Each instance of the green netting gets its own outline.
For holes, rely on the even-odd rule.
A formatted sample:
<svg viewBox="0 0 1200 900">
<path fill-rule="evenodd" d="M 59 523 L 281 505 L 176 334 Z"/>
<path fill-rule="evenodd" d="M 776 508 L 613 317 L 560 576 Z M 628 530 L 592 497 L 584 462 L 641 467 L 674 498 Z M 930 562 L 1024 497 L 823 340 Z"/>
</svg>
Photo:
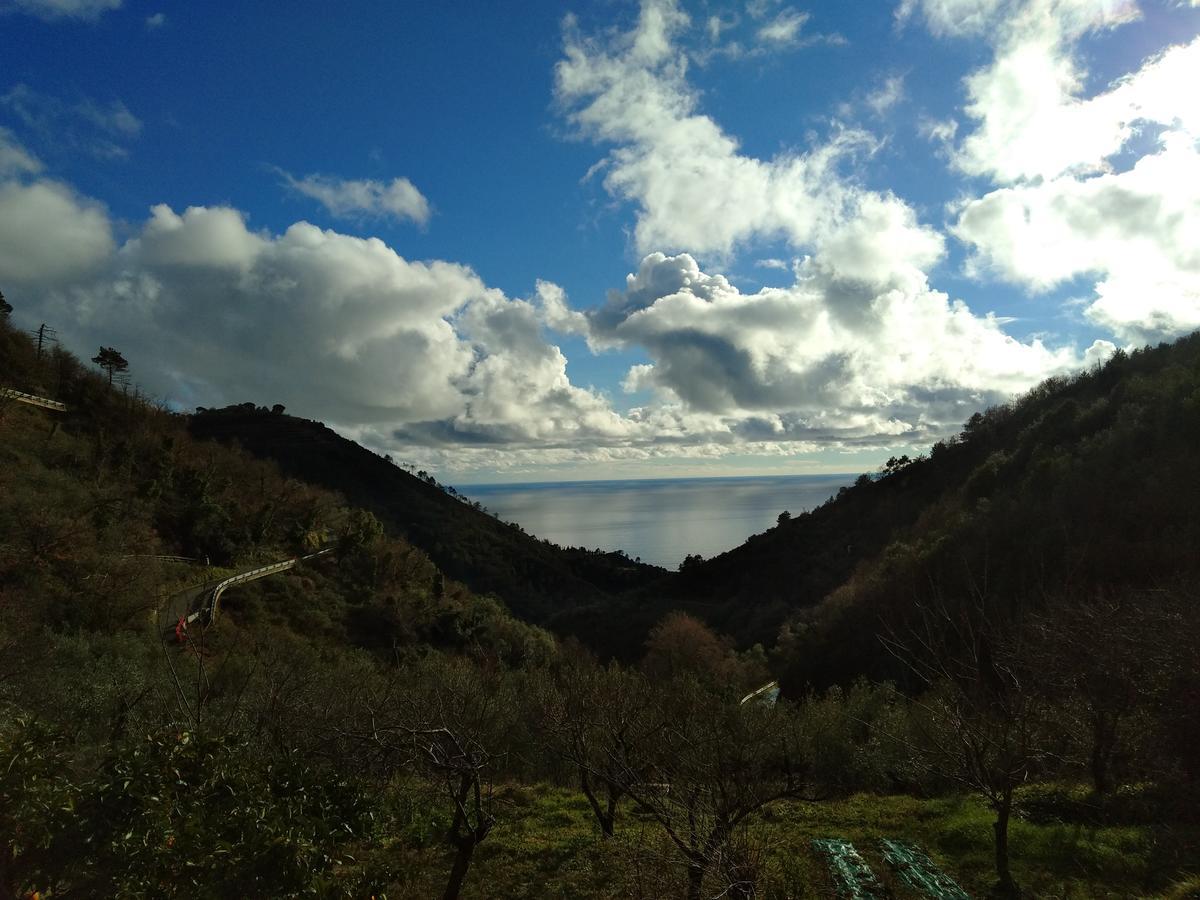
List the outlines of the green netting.
<svg viewBox="0 0 1200 900">
<path fill-rule="evenodd" d="M 885 862 L 894 869 L 903 881 L 932 900 L 969 900 L 969 896 L 951 879 L 940 871 L 928 856 L 918 848 L 898 841 L 884 839 L 880 842 Z"/>
<path fill-rule="evenodd" d="M 829 869 L 837 892 L 837 896 L 849 900 L 873 900 L 884 896 L 882 888 L 872 871 L 851 843 L 840 839 L 814 839 L 811 844 L 815 849 L 827 856 Z"/>
</svg>

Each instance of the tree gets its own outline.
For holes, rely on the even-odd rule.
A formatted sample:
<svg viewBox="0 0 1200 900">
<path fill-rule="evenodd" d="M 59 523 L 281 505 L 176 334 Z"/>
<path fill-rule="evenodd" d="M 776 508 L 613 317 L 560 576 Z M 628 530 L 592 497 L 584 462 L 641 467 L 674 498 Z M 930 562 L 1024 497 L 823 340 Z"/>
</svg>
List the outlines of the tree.
<svg viewBox="0 0 1200 900">
<path fill-rule="evenodd" d="M 647 674 L 656 679 L 668 679 L 685 673 L 720 682 L 726 681 L 732 673 L 735 661 L 729 647 L 702 621 L 684 612 L 676 611 L 667 614 L 651 631 L 646 642 L 647 652 L 642 665 Z"/>
<path fill-rule="evenodd" d="M 1035 618 L 1030 644 L 1040 686 L 1057 708 L 1059 723 L 1070 733 L 1099 797 L 1110 793 L 1135 733 L 1145 731 L 1145 722 L 1138 718 L 1154 708 L 1166 691 L 1175 666 L 1171 657 L 1172 618 L 1157 595 L 1115 592 L 1090 597 L 1051 601 L 1046 611 Z"/>
<path fill-rule="evenodd" d="M 954 605 L 939 596 L 932 603 L 919 605 L 920 621 L 905 638 L 889 637 L 883 641 L 928 690 L 913 705 L 913 727 L 917 738 L 910 747 L 933 775 L 952 779 L 982 796 L 996 815 L 993 825 L 997 897 L 1020 897 L 1020 890 L 1012 876 L 1009 863 L 1008 832 L 1015 789 L 1030 778 L 1050 756 L 1043 743 L 1048 723 L 1045 706 L 1032 685 L 1028 651 L 1023 645 L 1021 629 L 1013 621 L 1001 625 L 981 594 L 974 591 L 970 598 Z"/>
<path fill-rule="evenodd" d="M 14 309 L 6 300 L 2 292 L 0 292 L 0 319 L 7 319 Z"/>
<path fill-rule="evenodd" d="M 653 692 L 643 676 L 614 665 L 603 669 L 587 659 L 564 668 L 554 683 L 544 683 L 538 699 L 539 726 L 556 754 L 576 768 L 582 790 L 606 838 L 614 835 L 618 805 L 625 794 L 623 783 L 644 769 L 644 759 L 660 725 L 653 711 Z"/>
<path fill-rule="evenodd" d="M 380 580 L 380 553 L 384 527 L 371 512 L 360 509 L 352 509 L 337 542 L 338 565 L 361 586 L 371 589 L 377 587 Z"/>
<path fill-rule="evenodd" d="M 782 525 L 787 522 L 791 519 L 791 514 L 789 510 L 784 510 L 778 515 L 777 520 L 777 525 Z"/>
<path fill-rule="evenodd" d="M 1070 761 L 1089 774 L 1096 794 L 1102 800 L 1124 782 L 1163 778 L 1180 769 L 1196 774 L 1200 718 L 1197 714 L 1200 607 L 1186 581 L 1145 591 L 1119 587 L 1048 599 L 1046 609 L 1034 618 L 1030 644 L 1039 687 L 1054 706 L 1057 721 L 1065 736 Z"/>
<path fill-rule="evenodd" d="M 130 366 L 121 353 L 114 348 L 101 346 L 98 354 L 90 360 L 108 373 L 108 382 L 110 386 L 113 381 L 114 373 L 124 372 Z"/>
<path fill-rule="evenodd" d="M 816 799 L 810 795 L 800 754 L 796 719 L 786 702 L 770 706 L 755 703 L 741 704 L 687 676 L 656 687 L 660 725 L 648 747 L 647 764 L 617 769 L 612 776 L 621 790 L 662 829 L 687 867 L 687 900 L 700 900 L 705 894 L 704 881 L 719 874 L 725 883 L 709 896 L 754 897 L 754 876 L 746 843 L 746 827 L 767 805 L 780 799 Z"/>
<path fill-rule="evenodd" d="M 486 672 L 466 662 L 431 660 L 400 673 L 384 695 L 370 699 L 360 721 L 370 721 L 371 730 L 352 739 L 376 747 L 386 766 L 417 771 L 434 794 L 450 807 L 451 823 L 443 838 L 454 852 L 454 859 L 442 900 L 455 900 L 460 895 L 475 849 L 485 840 L 497 823 L 492 787 L 492 776 L 504 757 L 503 747 L 513 727 L 515 701 L 511 694 L 511 684 L 500 671 Z"/>
</svg>

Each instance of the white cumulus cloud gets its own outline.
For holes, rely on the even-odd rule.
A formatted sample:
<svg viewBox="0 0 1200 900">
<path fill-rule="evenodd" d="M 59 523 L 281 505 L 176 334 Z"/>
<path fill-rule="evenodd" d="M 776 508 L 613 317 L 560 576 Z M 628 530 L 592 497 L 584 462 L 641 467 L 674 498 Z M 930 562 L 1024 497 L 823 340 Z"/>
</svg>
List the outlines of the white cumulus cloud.
<svg viewBox="0 0 1200 900">
<path fill-rule="evenodd" d="M 965 205 L 955 232 L 977 249 L 971 265 L 975 273 L 994 271 L 1006 280 L 1041 290 L 1051 288 L 1082 274 L 1097 276 L 1095 299 L 1087 310 L 1088 317 L 1130 343 L 1158 342 L 1200 327 L 1200 244 L 1196 237 L 1200 214 L 1200 155 L 1194 142 L 1176 136 L 1161 151 L 1143 156 L 1130 170 L 1083 179 L 1065 177 L 1042 183 L 1001 188 Z"/>
<path fill-rule="evenodd" d="M 0 183 L 0 276 L 5 286 L 13 285 L 32 288 L 69 281 L 94 271 L 104 263 L 114 248 L 112 230 L 106 213 L 98 204 L 81 197 L 66 185 L 53 181 L 44 180 L 29 184 L 14 182 Z"/>
<path fill-rule="evenodd" d="M 976 124 L 953 152 L 953 163 L 964 172 L 989 178 L 995 189 L 961 201 L 953 233 L 972 248 L 967 271 L 977 277 L 995 277 L 1037 291 L 1050 290 L 1081 276 L 1095 279 L 1085 316 L 1128 344 L 1167 339 L 1200 327 L 1200 258 L 1194 234 L 1200 215 L 1200 109 L 1192 86 L 1200 82 L 1200 39 L 1162 50 L 1110 84 L 1088 95 L 1079 46 L 1090 33 L 1128 23 L 1141 15 L 1136 3 L 1111 0 L 1015 0 L 997 5 L 1009 18 L 994 31 L 995 58 L 966 78 L 967 114 Z M 939 18 L 943 5 L 928 1 L 924 13 L 934 30 L 954 32 Z"/>
<path fill-rule="evenodd" d="M 9 129 L 0 126 L 0 178 L 25 174 L 33 174 L 39 172 L 44 168 L 40 160 L 20 143 Z"/>
<path fill-rule="evenodd" d="M 967 77 L 968 114 L 980 123 L 964 140 L 955 161 L 968 174 L 989 176 L 1000 182 L 1104 171 L 1110 158 L 1146 123 L 1176 124 L 1194 134 L 1200 133 L 1200 110 L 1189 87 L 1200 74 L 1200 44 L 1171 48 L 1090 99 L 1082 96 L 1086 73 L 1074 56 L 1073 30 L 1044 23 L 1032 32 L 1018 31 L 999 48 L 993 63 Z"/>
<path fill-rule="evenodd" d="M 587 312 L 593 348 L 636 348 L 651 358 L 629 369 L 624 382 L 627 391 L 654 391 L 662 410 L 673 409 L 695 429 L 694 416 L 708 416 L 707 429 L 725 428 L 745 439 L 877 441 L 900 436 L 918 442 L 943 433 L 971 411 L 1081 362 L 1076 350 L 1014 340 L 994 316 L 982 316 L 931 287 L 926 274 L 944 255 L 944 238 L 895 193 L 866 189 L 838 164 L 847 157 L 872 152 L 876 140 L 866 132 L 834 128 L 828 141 L 762 161 L 742 153 L 736 140 L 699 109 L 699 99 L 687 81 L 687 62 L 676 46 L 687 25 L 674 2 L 647 0 L 634 30 L 598 40 L 567 31 L 565 57 L 557 69 L 558 95 L 574 125 L 601 144 L 613 145 L 605 160 L 605 186 L 616 196 L 636 204 L 635 245 L 647 253 L 637 272 L 598 309 Z M 746 244 L 780 237 L 803 255 L 793 286 L 743 294 L 725 276 L 701 269 L 697 256 L 719 263 Z M 903 81 L 886 82 L 881 109 L 902 95 Z M 653 55 L 635 52 L 647 32 L 655 34 Z"/>
<path fill-rule="evenodd" d="M 708 257 L 725 258 L 752 240 L 782 238 L 797 246 L 806 245 L 853 216 L 864 192 L 839 177 L 839 165 L 856 155 L 869 154 L 878 144 L 866 131 L 835 126 L 829 139 L 809 150 L 785 152 L 768 161 L 741 154 L 738 141 L 698 108 L 698 96 L 687 81 L 687 56 L 674 44 L 689 22 L 673 0 L 646 0 L 637 27 L 608 41 L 597 41 L 568 28 L 562 60 L 556 66 L 556 97 L 572 123 L 584 134 L 613 148 L 598 168 L 604 172 L 604 185 L 611 194 L 638 206 L 634 238 L 638 251 L 681 250 Z"/>
<path fill-rule="evenodd" d="M 605 305 L 588 314 L 595 344 L 640 347 L 653 362 L 632 367 L 626 378 L 627 390 L 656 390 L 671 405 L 715 417 L 743 437 L 773 435 L 778 439 L 870 441 L 898 435 L 916 443 L 944 433 L 981 405 L 999 401 L 1040 378 L 1081 363 L 1073 351 L 1020 342 L 1006 335 L 996 318 L 975 316 L 964 304 L 930 288 L 920 273 L 880 282 L 846 278 L 811 258 L 799 267 L 794 285 L 744 294 L 722 276 L 706 274 L 690 255 L 647 255 L 622 292 L 612 291 Z"/>
<path fill-rule="evenodd" d="M 431 214 L 430 206 L 426 198 L 408 178 L 398 177 L 389 182 L 367 179 L 357 180 L 317 174 L 309 174 L 298 179 L 285 172 L 281 173 L 288 187 L 300 194 L 318 200 L 333 217 L 344 219 L 359 217 L 390 217 L 400 220 L 408 220 L 420 225 L 427 224 Z"/>
<path fill-rule="evenodd" d="M 143 387 L 185 405 L 253 401 L 284 404 L 355 433 L 371 433 L 381 447 L 447 446 L 523 447 L 621 442 L 639 427 L 615 413 L 602 395 L 570 384 L 564 355 L 543 334 L 543 307 L 553 305 L 554 285 L 538 284 L 538 302 L 510 298 L 486 284 L 468 267 L 444 261 L 407 261 L 380 240 L 354 237 L 300 222 L 280 234 L 250 229 L 242 212 L 228 207 L 191 207 L 181 212 L 159 204 L 129 240 L 117 247 L 105 211 L 54 181 L 0 185 L 0 281 L 20 303 L 19 314 L 55 323 L 68 346 L 78 349 L 112 343 L 121 347 Z M 559 312 L 567 325 L 574 315 L 560 302 Z"/>
</svg>

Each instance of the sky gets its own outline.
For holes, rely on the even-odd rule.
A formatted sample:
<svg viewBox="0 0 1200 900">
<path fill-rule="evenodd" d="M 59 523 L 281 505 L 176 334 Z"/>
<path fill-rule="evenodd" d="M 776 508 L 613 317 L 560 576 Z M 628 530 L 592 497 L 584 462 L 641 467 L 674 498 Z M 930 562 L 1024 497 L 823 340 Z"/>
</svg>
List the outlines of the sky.
<svg viewBox="0 0 1200 900">
<path fill-rule="evenodd" d="M 973 412 L 1009 400 L 1044 379 L 1099 364 L 1115 350 L 1173 339 L 1200 326 L 1200 0 L 913 0 L 795 3 L 784 0 L 601 0 L 555 3 L 183 3 L 134 0 L 0 0 L 0 285 L 21 328 L 53 325 L 65 346 L 86 358 L 101 345 L 118 347 L 141 389 L 181 410 L 249 401 L 324 421 L 349 437 L 451 483 L 863 471 L 955 433 Z"/>
</svg>

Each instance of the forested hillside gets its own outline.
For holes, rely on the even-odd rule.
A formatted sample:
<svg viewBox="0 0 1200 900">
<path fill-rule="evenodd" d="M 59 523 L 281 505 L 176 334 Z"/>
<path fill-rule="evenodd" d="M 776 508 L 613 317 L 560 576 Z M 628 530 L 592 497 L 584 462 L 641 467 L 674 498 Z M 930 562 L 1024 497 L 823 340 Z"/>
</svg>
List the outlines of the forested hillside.
<svg viewBox="0 0 1200 900">
<path fill-rule="evenodd" d="M 896 671 L 876 652 L 877 635 L 911 626 L 914 607 L 969 600 L 994 606 L 997 617 L 1108 597 L 1144 597 L 1191 588 L 1200 562 L 1194 548 L 1200 546 L 1200 470 L 1196 465 L 1196 443 L 1200 435 L 1200 335 L 1171 344 L 1117 355 L 1101 368 L 1075 377 L 1047 382 L 1014 403 L 973 417 L 957 439 L 935 446 L 931 455 L 852 488 L 858 502 L 875 502 L 882 511 L 897 499 L 921 490 L 926 494 L 917 516 L 899 517 L 883 548 L 860 559 L 853 574 L 818 604 L 791 619 L 783 635 L 792 683 L 841 679 L 864 672 L 878 676 Z M 776 542 L 804 532 L 805 523 L 797 521 L 777 530 Z M 772 569 L 763 565 L 758 585 L 770 581 Z M 738 565 L 736 553 L 720 564 Z"/>
<path fill-rule="evenodd" d="M 981 596 L 1009 609 L 1038 608 L 1051 598 L 1156 590 L 1184 584 L 1196 573 L 1200 540 L 1200 474 L 1194 449 L 1200 434 L 1200 337 L 1193 335 L 1176 343 L 1118 354 L 1095 370 L 1048 381 L 1013 402 L 973 416 L 958 436 L 936 444 L 926 456 L 894 459 L 879 472 L 863 476 L 820 508 L 794 517 L 722 555 L 686 564 L 680 574 L 626 600 L 618 616 L 599 606 L 563 613 L 552 626 L 590 638 L 609 653 L 633 646 L 666 608 L 686 608 L 745 646 L 758 642 L 775 648 L 788 690 L 846 682 L 860 675 L 898 677 L 904 674 L 879 637 L 909 626 L 913 609 L 936 600 Z"/>
<path fill-rule="evenodd" d="M 289 475 L 335 489 L 357 505 L 375 513 L 388 529 L 424 549 L 441 569 L 480 592 L 497 594 L 519 615 L 532 621 L 543 621 L 559 610 L 591 602 L 604 602 L 625 591 L 646 584 L 663 575 L 662 570 L 632 560 L 623 554 L 576 548 L 561 548 L 524 533 L 519 526 L 502 522 L 437 485 L 429 475 L 422 478 L 340 436 L 320 423 L 272 412 L 249 404 L 205 411 L 189 417 L 189 430 L 197 437 L 236 442 L 258 456 L 273 460 Z"/>
<path fill-rule="evenodd" d="M 111 631 L 148 623 L 170 585 L 207 580 L 217 574 L 334 547 L 336 561 L 315 563 L 286 584 L 305 587 L 269 601 L 280 586 L 250 585 L 228 598 L 234 621 L 260 616 L 317 645 L 368 647 L 388 655 L 410 647 L 484 645 L 503 632 L 506 653 L 524 643 L 547 645 L 550 637 L 514 620 L 496 600 L 480 598 L 443 574 L 424 553 L 401 539 L 387 537 L 373 516 L 332 491 L 286 477 L 270 462 L 255 460 L 244 451 L 192 438 L 182 418 L 112 386 L 57 347 L 39 354 L 28 337 L 0 323 L 4 385 L 63 399 L 67 413 L 50 413 L 0 396 L 5 439 L 0 445 L 0 535 L 0 590 L 24 602 L 8 604 L 3 611 L 33 630 L 43 627 Z"/>
</svg>

